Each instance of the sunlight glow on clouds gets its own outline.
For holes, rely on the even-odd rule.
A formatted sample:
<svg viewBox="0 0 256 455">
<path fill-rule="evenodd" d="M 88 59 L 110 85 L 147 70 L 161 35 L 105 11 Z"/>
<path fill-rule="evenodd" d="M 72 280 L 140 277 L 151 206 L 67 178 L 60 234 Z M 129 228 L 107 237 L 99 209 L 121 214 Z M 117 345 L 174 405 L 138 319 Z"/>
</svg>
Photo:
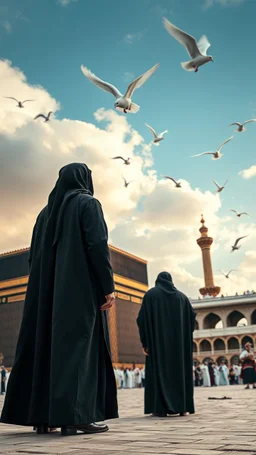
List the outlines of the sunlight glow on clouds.
<svg viewBox="0 0 256 455">
<path fill-rule="evenodd" d="M 113 110 L 98 109 L 94 114 L 96 124 L 75 120 L 66 119 L 59 120 L 57 115 L 47 124 L 42 119 L 34 120 L 34 116 L 40 112 L 45 113 L 51 110 L 57 114 L 60 104 L 42 87 L 29 85 L 24 74 L 18 69 L 13 67 L 9 61 L 0 61 L 0 97 L 2 101 L 0 109 L 0 150 L 1 162 L 5 164 L 0 167 L 0 192 L 5 195 L 0 213 L 0 252 L 26 247 L 30 244 L 31 233 L 37 214 L 47 202 L 47 197 L 57 179 L 58 171 L 63 165 L 73 162 L 86 162 L 92 170 L 96 196 L 102 203 L 110 234 L 110 241 L 116 246 L 149 260 L 149 275 L 151 285 L 157 273 L 164 269 L 170 270 L 174 277 L 176 285 L 191 296 L 197 296 L 199 287 L 203 285 L 203 274 L 193 273 L 193 264 L 201 262 L 201 252 L 195 240 L 199 237 L 200 215 L 204 213 L 210 233 L 214 237 L 213 254 L 223 249 L 223 254 L 229 254 L 230 244 L 239 234 L 249 233 L 250 237 L 243 242 L 242 262 L 246 273 L 237 274 L 235 285 L 238 292 L 248 288 L 256 287 L 256 264 L 251 252 L 254 248 L 256 237 L 256 230 L 253 223 L 234 223 L 232 218 L 227 222 L 218 215 L 221 204 L 221 200 L 218 194 L 192 188 L 187 181 L 181 180 L 182 188 L 177 190 L 171 182 L 158 177 L 154 164 L 151 147 L 144 139 L 139 132 L 132 127 L 125 116 L 117 113 Z M 36 99 L 26 104 L 24 109 L 18 109 L 14 100 L 6 99 L 3 96 L 13 96 L 22 99 Z M 223 292 L 231 291 L 232 283 L 220 276 L 218 283 L 223 283 Z M 111 159 L 119 155 L 132 160 L 131 166 L 125 166 L 122 161 Z M 124 188 L 123 177 L 127 180 L 134 180 L 128 188 Z"/>
</svg>

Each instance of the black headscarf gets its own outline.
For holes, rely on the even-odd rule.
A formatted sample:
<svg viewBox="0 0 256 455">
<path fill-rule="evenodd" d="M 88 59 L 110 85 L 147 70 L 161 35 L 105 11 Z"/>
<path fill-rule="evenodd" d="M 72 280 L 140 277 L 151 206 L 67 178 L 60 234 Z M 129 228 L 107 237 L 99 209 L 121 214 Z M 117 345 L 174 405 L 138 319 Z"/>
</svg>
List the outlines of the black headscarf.
<svg viewBox="0 0 256 455">
<path fill-rule="evenodd" d="M 167 272 L 160 272 L 158 276 L 155 285 L 165 292 L 170 293 L 171 293 L 177 290 L 174 285 L 173 283 L 171 274 Z"/>
<path fill-rule="evenodd" d="M 46 230 L 45 234 L 49 234 L 52 239 L 52 245 L 56 244 L 59 238 L 65 209 L 71 198 L 80 193 L 87 194 L 93 196 L 94 192 L 91 170 L 83 163 L 72 163 L 61 168 L 59 172 L 59 177 L 54 188 L 50 194 L 48 199 L 46 223 Z"/>
</svg>

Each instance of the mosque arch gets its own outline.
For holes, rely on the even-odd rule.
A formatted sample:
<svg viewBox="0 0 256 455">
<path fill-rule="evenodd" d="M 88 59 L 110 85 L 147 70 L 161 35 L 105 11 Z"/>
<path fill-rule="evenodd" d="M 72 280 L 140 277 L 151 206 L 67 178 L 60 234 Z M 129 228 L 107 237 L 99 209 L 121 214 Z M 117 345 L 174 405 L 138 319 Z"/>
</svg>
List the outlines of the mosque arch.
<svg viewBox="0 0 256 455">
<path fill-rule="evenodd" d="M 214 342 L 214 350 L 219 351 L 225 351 L 225 347 L 226 348 L 224 340 L 220 338 L 217 338 Z"/>
<path fill-rule="evenodd" d="M 194 341 L 193 343 L 193 353 L 197 353 L 198 349 L 197 345 Z"/>
<path fill-rule="evenodd" d="M 206 339 L 203 339 L 200 343 L 199 347 L 199 351 L 202 352 L 210 352 L 212 351 L 212 347 L 210 341 Z"/>
<path fill-rule="evenodd" d="M 228 361 L 226 357 L 222 356 L 221 356 L 219 357 L 218 357 L 216 361 L 218 365 L 222 362 L 224 361 L 227 365 L 228 363 Z"/>
<path fill-rule="evenodd" d="M 240 325 L 248 325 L 247 319 L 245 318 L 244 314 L 239 311 L 235 310 L 234 309 L 227 317 L 227 327 L 234 327 Z"/>
<path fill-rule="evenodd" d="M 194 330 L 199 330 L 199 325 L 197 320 L 195 318 L 194 326 Z"/>
<path fill-rule="evenodd" d="M 233 350 L 235 349 L 239 350 L 240 348 L 239 340 L 235 337 L 232 337 L 228 339 L 228 348 L 229 350 Z"/>
<path fill-rule="evenodd" d="M 256 309 L 255 309 L 252 314 L 251 317 L 251 322 L 252 326 L 254 324 L 256 324 Z"/>
<path fill-rule="evenodd" d="M 252 337 L 248 336 L 244 336 L 242 339 L 241 344 L 242 342 L 242 346 L 243 346 L 248 342 L 249 342 L 253 345 L 254 345 L 254 341 Z"/>
<path fill-rule="evenodd" d="M 216 327 L 217 323 L 221 321 L 221 317 L 215 313 L 214 313 L 210 312 L 212 313 L 207 314 L 204 319 L 203 322 L 203 329 L 213 329 Z"/>
</svg>

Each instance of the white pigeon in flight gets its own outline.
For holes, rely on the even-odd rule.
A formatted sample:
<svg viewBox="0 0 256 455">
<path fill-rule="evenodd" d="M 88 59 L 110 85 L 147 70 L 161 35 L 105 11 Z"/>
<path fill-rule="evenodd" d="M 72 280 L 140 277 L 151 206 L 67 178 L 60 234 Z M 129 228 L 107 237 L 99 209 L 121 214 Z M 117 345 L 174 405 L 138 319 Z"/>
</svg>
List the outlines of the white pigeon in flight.
<svg viewBox="0 0 256 455">
<path fill-rule="evenodd" d="M 217 193 L 219 193 L 224 189 L 226 184 L 228 181 L 227 179 L 226 181 L 221 187 L 214 179 L 213 181 L 217 188 Z"/>
<path fill-rule="evenodd" d="M 143 85 L 152 75 L 156 71 L 160 64 L 156 64 L 150 69 L 134 80 L 130 83 L 124 95 L 113 85 L 107 82 L 100 79 L 87 68 L 81 64 L 81 69 L 84 75 L 93 83 L 100 88 L 112 94 L 116 98 L 115 108 L 125 113 L 129 112 L 136 113 L 140 110 L 140 106 L 132 102 L 132 96 L 135 90 Z"/>
<path fill-rule="evenodd" d="M 221 270 L 219 270 L 228 280 L 230 273 L 231 275 L 231 272 L 235 271 L 239 271 L 236 269 L 232 269 L 227 273 L 226 273 Z"/>
<path fill-rule="evenodd" d="M 239 240 L 241 240 L 247 237 L 248 235 L 244 236 L 243 236 L 237 239 L 236 238 L 235 244 L 231 247 L 232 248 L 231 251 L 232 252 L 236 251 L 234 250 L 239 250 L 241 247 L 242 246 L 237 244 L 241 241 Z"/>
<path fill-rule="evenodd" d="M 176 188 L 180 188 L 182 187 L 180 182 L 178 182 L 173 178 L 169 176 L 164 176 L 164 178 L 171 180 L 175 185 Z"/>
<path fill-rule="evenodd" d="M 200 154 L 194 155 L 191 157 L 196 157 L 206 155 L 213 155 L 212 159 L 214 160 L 219 159 L 224 155 L 220 153 L 221 150 L 224 145 L 233 139 L 233 136 L 231 137 L 222 143 L 219 147 L 216 152 L 204 152 Z"/>
<path fill-rule="evenodd" d="M 251 119 L 244 122 L 245 123 L 235 122 L 231 123 L 229 126 L 237 125 L 238 128 L 234 131 L 238 132 L 242 132 L 246 131 L 246 128 L 244 128 L 244 125 L 251 122 L 256 122 L 256 119 Z"/>
<path fill-rule="evenodd" d="M 167 130 L 166 130 L 162 132 L 158 135 L 157 134 L 155 130 L 149 125 L 146 122 L 145 124 L 149 129 L 152 133 L 153 135 L 153 139 L 152 143 L 157 146 L 159 146 L 159 142 L 161 142 L 164 138 L 163 136 L 169 131 Z"/>
<path fill-rule="evenodd" d="M 185 71 L 193 71 L 197 72 L 199 67 L 210 61 L 214 61 L 212 57 L 207 55 L 207 51 L 210 46 L 210 43 L 205 35 L 202 36 L 198 42 L 196 42 L 195 38 L 178 28 L 165 18 L 163 18 L 163 23 L 165 28 L 168 32 L 170 34 L 185 47 L 187 51 L 191 58 L 191 60 L 186 62 L 182 62 L 181 65 Z"/>
<path fill-rule="evenodd" d="M 246 212 L 240 212 L 240 213 L 233 209 L 230 209 L 230 211 L 234 212 L 239 219 L 242 215 L 244 215 L 251 216 Z"/>
</svg>

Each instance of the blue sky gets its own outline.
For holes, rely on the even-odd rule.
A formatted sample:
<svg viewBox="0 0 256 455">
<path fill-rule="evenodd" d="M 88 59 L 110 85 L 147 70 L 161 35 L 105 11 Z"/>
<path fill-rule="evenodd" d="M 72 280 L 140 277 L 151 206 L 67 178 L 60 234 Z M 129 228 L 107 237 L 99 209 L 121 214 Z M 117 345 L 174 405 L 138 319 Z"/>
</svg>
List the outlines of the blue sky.
<svg viewBox="0 0 256 455">
<path fill-rule="evenodd" d="M 64 6 L 60 0 L 0 0 L 0 58 L 10 60 L 25 73 L 29 83 L 42 85 L 62 106 L 56 117 L 95 122 L 93 114 L 100 106 L 111 110 L 115 99 L 91 84 L 82 74 L 79 65 L 84 64 L 100 77 L 116 85 L 121 91 L 125 90 L 130 80 L 159 62 L 161 67 L 146 84 L 135 92 L 134 101 L 142 107 L 137 115 L 129 115 L 129 122 L 149 142 L 151 138 L 150 133 L 145 126 L 146 121 L 158 131 L 169 130 L 161 146 L 153 149 L 155 167 L 160 175 L 167 173 L 177 178 L 188 180 L 193 188 L 199 187 L 203 191 L 208 189 L 214 191 L 213 178 L 222 183 L 231 178 L 222 196 L 221 216 L 228 215 L 230 207 L 251 212 L 251 221 L 255 221 L 254 202 L 250 196 L 255 194 L 255 179 L 245 180 L 237 173 L 255 164 L 256 124 L 249 124 L 245 134 L 236 134 L 228 125 L 234 121 L 244 121 L 256 115 L 255 75 L 256 71 L 254 30 L 256 13 L 256 2 L 252 0 L 138 0 L 117 0 L 71 1 Z M 215 61 L 200 68 L 197 74 L 185 72 L 179 63 L 188 59 L 185 49 L 168 34 L 162 24 L 162 16 L 166 16 L 173 23 L 199 39 L 205 33 L 211 43 L 209 52 Z M 223 149 L 224 157 L 213 163 L 209 157 L 190 159 L 193 154 L 214 150 L 233 133 L 235 139 Z"/>
</svg>

